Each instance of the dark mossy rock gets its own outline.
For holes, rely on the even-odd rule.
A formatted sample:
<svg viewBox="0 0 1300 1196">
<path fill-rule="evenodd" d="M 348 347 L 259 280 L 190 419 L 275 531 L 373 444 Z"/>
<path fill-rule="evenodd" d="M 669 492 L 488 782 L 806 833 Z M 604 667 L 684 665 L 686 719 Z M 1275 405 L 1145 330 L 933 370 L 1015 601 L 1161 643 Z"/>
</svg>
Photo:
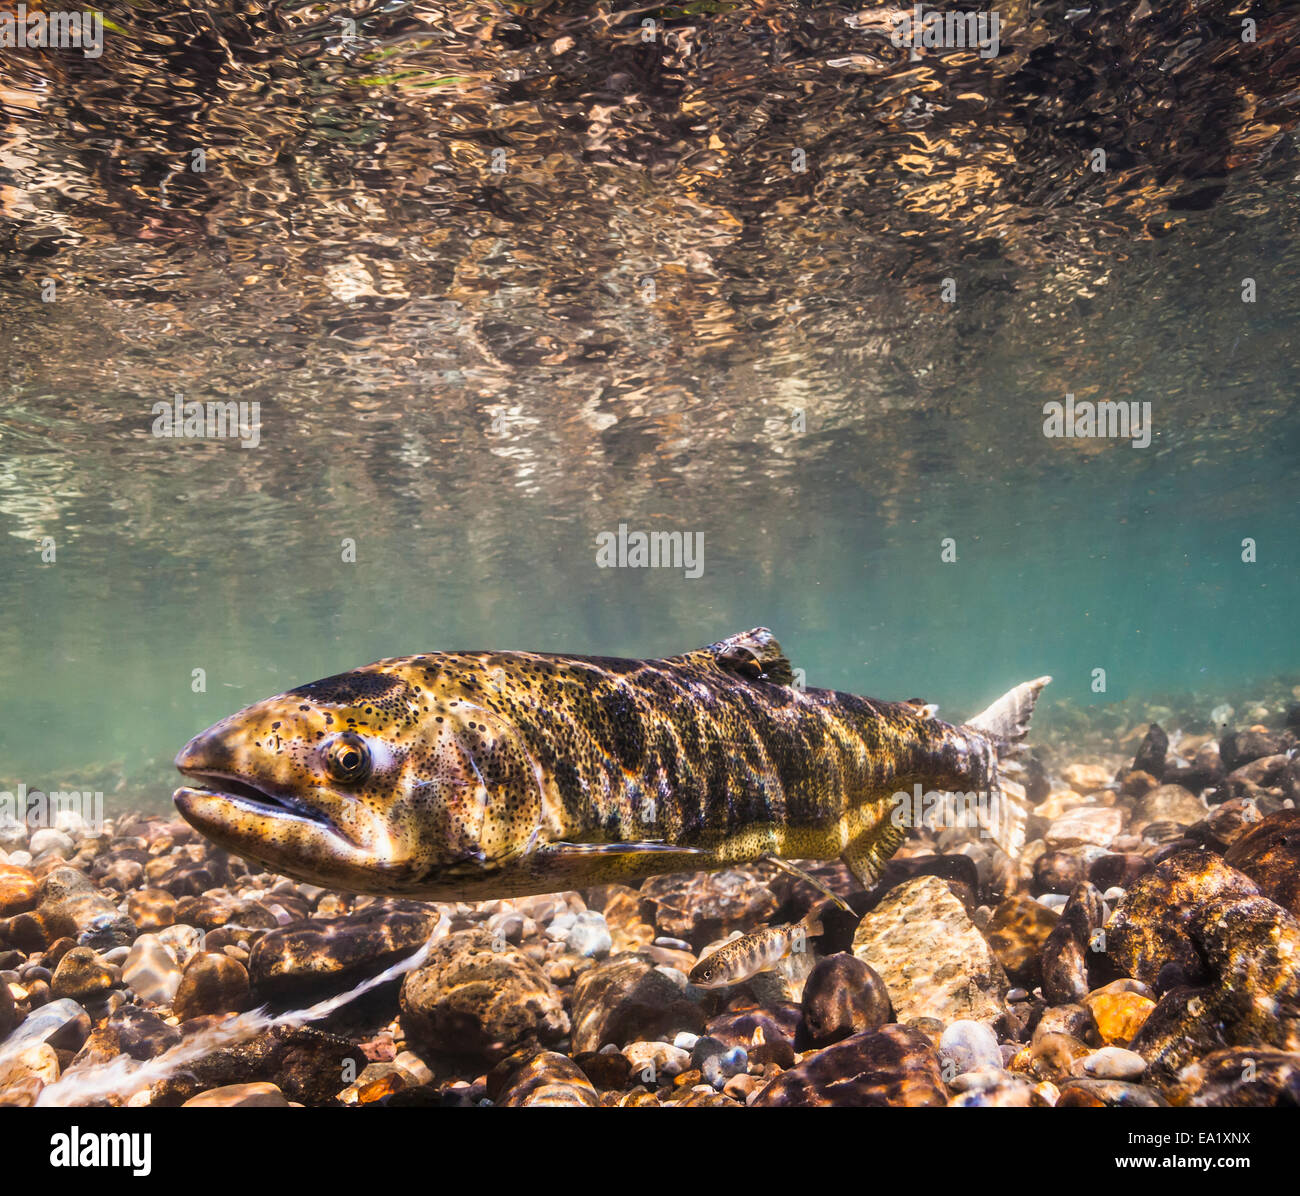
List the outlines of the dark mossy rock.
<svg viewBox="0 0 1300 1196">
<path fill-rule="evenodd" d="M 116 979 L 115 971 L 103 963 L 92 948 L 77 946 L 65 952 L 54 970 L 50 984 L 53 995 L 58 998 L 71 998 L 84 1003 L 89 999 L 103 995 L 113 987 Z"/>
<path fill-rule="evenodd" d="M 1260 889 L 1242 873 L 1226 865 L 1220 857 L 1207 851 L 1181 852 L 1159 863 L 1152 872 L 1138 881 L 1119 904 L 1107 928 L 1107 954 L 1121 973 L 1154 985 L 1165 965 L 1176 964 L 1185 982 L 1194 984 L 1209 978 L 1203 957 L 1190 932 L 1202 919 L 1202 911 L 1215 900 L 1257 896 Z"/>
<path fill-rule="evenodd" d="M 424 945 L 441 918 L 435 907 L 412 902 L 379 905 L 350 916 L 333 919 L 313 919 L 262 934 L 251 951 L 248 968 L 253 987 L 262 997 L 280 999 L 340 991 L 392 965 Z"/>
<path fill-rule="evenodd" d="M 628 1086 L 631 1075 L 631 1062 L 625 1055 L 616 1051 L 587 1051 L 575 1055 L 573 1060 L 598 1090 L 622 1090 Z"/>
<path fill-rule="evenodd" d="M 887 989 L 882 979 L 866 962 L 846 952 L 821 958 L 806 979 L 802 996 L 802 1029 L 810 1045 L 826 1046 L 856 1034 L 879 1029 L 892 1019 L 892 1010 Z"/>
<path fill-rule="evenodd" d="M 175 1106 L 201 1092 L 228 1085 L 264 1081 L 276 1084 L 288 1099 L 308 1105 L 326 1104 L 348 1085 L 345 1074 L 358 1075 L 368 1063 L 361 1051 L 346 1039 L 311 1027 L 276 1026 L 240 1043 L 218 1049 L 186 1065 L 185 1069 L 152 1086 L 152 1105 Z M 212 1027 L 208 1020 L 196 1020 L 181 1028 L 187 1039 Z"/>
<path fill-rule="evenodd" d="M 1225 862 L 1251 878 L 1265 895 L 1295 915 L 1300 915 L 1300 810 L 1288 809 L 1271 814 L 1241 835 L 1225 854 Z"/>
<path fill-rule="evenodd" d="M 947 1105 L 948 1093 L 942 1079 L 938 1055 L 928 1037 L 912 1027 L 889 1025 L 881 1029 L 855 1035 L 815 1053 L 790 1070 L 778 1076 L 759 1091 L 750 1103 L 762 1107 L 934 1107 Z"/>
<path fill-rule="evenodd" d="M 1206 817 L 1200 822 L 1188 828 L 1187 835 L 1206 847 L 1223 854 L 1243 836 L 1256 826 L 1265 816 L 1254 798 L 1232 798 L 1211 807 Z"/>
<path fill-rule="evenodd" d="M 156 1057 L 182 1040 L 181 1030 L 167 1024 L 159 1014 L 128 1003 L 118 1009 L 94 1029 L 73 1060 L 73 1066 L 103 1063 L 122 1055 L 138 1060 L 145 1060 Z"/>
<path fill-rule="evenodd" d="M 1300 798 L 1300 762 L 1282 754 L 1257 759 L 1231 772 L 1212 796 L 1216 803 L 1238 798 L 1252 798 L 1267 814 L 1279 809 L 1286 800 Z"/>
<path fill-rule="evenodd" d="M 1227 775 L 1217 745 L 1207 744 L 1198 750 L 1192 760 L 1184 764 L 1168 763 L 1163 779 L 1165 783 L 1178 784 L 1196 794 L 1221 784 Z"/>
<path fill-rule="evenodd" d="M 1164 775 L 1169 744 L 1169 737 L 1158 724 L 1153 723 L 1149 727 L 1148 731 L 1134 759 L 1132 767 L 1136 771 L 1146 772 L 1158 782 L 1162 780 Z"/>
<path fill-rule="evenodd" d="M 1154 866 L 1147 857 L 1137 853 L 1108 853 L 1093 859 L 1088 870 L 1088 880 L 1103 892 L 1113 887 L 1128 889 Z"/>
</svg>

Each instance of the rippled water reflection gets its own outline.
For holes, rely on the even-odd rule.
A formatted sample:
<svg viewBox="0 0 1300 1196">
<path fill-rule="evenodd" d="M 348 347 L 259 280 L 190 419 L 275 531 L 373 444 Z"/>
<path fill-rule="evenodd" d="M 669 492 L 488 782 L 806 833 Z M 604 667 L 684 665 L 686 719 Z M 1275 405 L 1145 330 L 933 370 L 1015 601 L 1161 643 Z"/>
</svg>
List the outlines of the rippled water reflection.
<svg viewBox="0 0 1300 1196">
<path fill-rule="evenodd" d="M 482 643 L 646 653 L 674 651 L 760 621 L 773 624 L 819 680 L 867 691 L 943 690 L 946 701 L 977 700 L 1032 672 L 1065 670 L 1064 691 L 1085 702 L 1091 662 L 1124 659 L 1123 690 L 1204 684 L 1294 668 L 1298 261 L 1296 204 L 1300 15 L 1291 5 L 1003 4 L 999 55 L 893 46 L 891 7 L 709 2 L 673 7 L 565 3 L 110 5 L 104 54 L 0 50 L 1 277 L 0 471 L 2 667 L 14 706 L 0 732 L 0 772 L 18 779 L 101 760 L 162 760 L 192 729 L 267 691 L 385 653 Z M 701 580 L 594 568 L 592 537 L 621 522 L 702 531 L 710 564 Z M 1065 395 L 1153 403 L 1152 447 L 1043 438 L 1042 403 Z M 156 440 L 150 407 L 174 395 L 261 403 L 261 445 Z M 1253 574 L 1234 567 L 1244 535 L 1269 546 Z M 950 535 L 961 545 L 957 571 L 939 571 L 937 543 Z M 358 566 L 344 572 L 338 544 L 358 538 Z M 35 545 L 56 538 L 59 563 L 43 568 Z M 205 695 L 189 690 L 193 667 L 212 675 Z"/>
</svg>

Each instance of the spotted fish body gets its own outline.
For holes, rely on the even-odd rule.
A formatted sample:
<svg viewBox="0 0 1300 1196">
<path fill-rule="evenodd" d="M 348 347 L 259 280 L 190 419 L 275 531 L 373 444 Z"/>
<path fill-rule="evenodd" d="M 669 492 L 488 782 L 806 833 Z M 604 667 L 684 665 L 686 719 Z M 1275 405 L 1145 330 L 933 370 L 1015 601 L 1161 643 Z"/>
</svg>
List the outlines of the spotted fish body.
<svg viewBox="0 0 1300 1196">
<path fill-rule="evenodd" d="M 738 984 L 774 967 L 790 956 L 807 951 L 807 940 L 824 932 L 815 910 L 800 922 L 766 927 L 728 942 L 699 961 L 688 977 L 691 983 L 703 988 L 715 988 Z"/>
<path fill-rule="evenodd" d="M 681 656 L 660 660 L 630 660 L 517 652 L 452 652 L 380 661 L 255 704 L 197 735 L 177 756 L 177 768 L 200 783 L 176 790 L 181 815 L 218 844 L 287 875 L 349 891 L 475 900 L 639 880 L 663 872 L 717 868 L 762 857 L 844 859 L 863 882 L 872 879 L 903 837 L 891 795 L 919 783 L 929 789 L 998 792 L 998 754 L 1023 737 L 1034 700 L 1046 679 L 1020 686 L 966 727 L 946 724 L 917 702 L 886 702 L 798 686 L 771 633 L 761 628 Z"/>
</svg>

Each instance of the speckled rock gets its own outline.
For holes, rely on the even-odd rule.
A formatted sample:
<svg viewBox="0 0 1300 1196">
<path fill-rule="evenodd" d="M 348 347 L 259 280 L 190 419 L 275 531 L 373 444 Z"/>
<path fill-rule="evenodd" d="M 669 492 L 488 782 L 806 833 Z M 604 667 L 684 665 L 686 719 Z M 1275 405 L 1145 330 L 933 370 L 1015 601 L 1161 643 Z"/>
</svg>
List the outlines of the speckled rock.
<svg viewBox="0 0 1300 1196">
<path fill-rule="evenodd" d="M 985 935 L 997 958 L 1012 980 L 1027 987 L 1034 987 L 1041 978 L 1040 956 L 1043 948 L 1059 920 L 1059 915 L 1027 895 L 1014 895 L 1005 899 L 995 908 L 985 931 Z"/>
<path fill-rule="evenodd" d="M 820 959 L 805 981 L 802 997 L 803 1024 L 810 1042 L 817 1046 L 826 1046 L 855 1034 L 879 1029 L 889 1021 L 892 1014 L 888 991 L 883 980 L 867 963 L 851 954 L 842 952 Z"/>
<path fill-rule="evenodd" d="M 957 1075 L 951 1085 L 957 1092 L 949 1102 L 949 1107 L 1009 1107 L 1014 1108 L 1047 1107 L 1052 1103 L 1048 1096 L 1051 1086 L 1043 1083 L 1036 1083 L 1024 1076 L 1014 1074 L 1000 1068 L 981 1068 L 976 1071 Z"/>
<path fill-rule="evenodd" d="M 1224 858 L 1225 862 L 1251 878 L 1265 895 L 1295 915 L 1300 915 L 1300 810 L 1288 809 L 1271 814 L 1247 831 L 1229 848 Z"/>
<path fill-rule="evenodd" d="M 452 1054 L 500 1057 L 519 1044 L 532 1040 L 551 1043 L 569 1032 L 570 1023 L 558 991 L 530 955 L 508 945 L 498 950 L 502 943 L 483 930 L 467 930 L 456 933 L 434 946 L 425 964 L 406 975 L 400 993 L 402 1025 L 413 1046 Z"/>
<path fill-rule="evenodd" d="M 359 913 L 340 919 L 314 919 L 268 932 L 253 946 L 248 968 L 252 986 L 261 997 L 284 998 L 342 990 L 382 970 L 418 949 L 438 925 L 441 916 L 435 906 L 405 902 L 392 905 L 377 905 Z"/>
<path fill-rule="evenodd" d="M 1161 862 L 1151 873 L 1137 882 L 1119 903 L 1107 928 L 1107 953 L 1121 973 L 1155 985 L 1162 969 L 1173 964 L 1186 982 L 1196 983 L 1208 978 L 1201 954 L 1191 936 L 1191 929 L 1202 922 L 1205 909 L 1217 901 L 1257 896 L 1260 890 L 1249 877 L 1225 864 L 1221 858 L 1209 852 L 1183 852 Z"/>
<path fill-rule="evenodd" d="M 1001 1049 L 995 1032 L 985 1023 L 962 1019 L 953 1022 L 943 1030 L 938 1049 L 942 1075 L 949 1083 L 957 1075 L 985 1067 L 1000 1068 L 1002 1063 Z"/>
<path fill-rule="evenodd" d="M 1068 895 L 1076 885 L 1088 880 L 1088 865 L 1082 856 L 1075 852 L 1052 850 L 1039 856 L 1034 865 L 1034 884 L 1039 891 L 1052 894 Z"/>
<path fill-rule="evenodd" d="M 941 1076 L 938 1058 L 929 1040 L 916 1029 L 891 1024 L 879 1030 L 857 1034 L 817 1052 L 774 1079 L 755 1094 L 750 1103 L 760 1107 L 934 1107 L 947 1105 L 948 1093 Z"/>
<path fill-rule="evenodd" d="M 599 1095 L 583 1071 L 567 1057 L 553 1052 L 543 1051 L 533 1055 L 504 1077 L 494 1102 L 501 1107 L 599 1107 Z"/>
<path fill-rule="evenodd" d="M 1274 902 L 1251 891 L 1254 883 L 1219 861 L 1217 894 L 1189 911 L 1169 912 L 1185 942 L 1203 962 L 1204 981 L 1194 986 L 1177 985 L 1166 991 L 1130 1045 L 1149 1061 L 1148 1082 L 1164 1090 L 1175 1085 L 1178 1072 L 1189 1063 L 1218 1049 L 1233 1047 L 1270 1047 L 1285 1051 L 1300 1051 L 1300 921 Z M 1167 932 L 1166 937 L 1180 947 L 1184 944 Z M 1166 863 L 1177 865 L 1187 857 L 1179 857 Z M 1248 888 L 1234 883 L 1239 876 Z"/>
<path fill-rule="evenodd" d="M 116 979 L 115 971 L 102 963 L 95 951 L 87 947 L 74 947 L 65 953 L 55 969 L 51 982 L 51 990 L 55 997 L 66 997 L 82 1002 L 100 995 L 111 989 Z"/>
<path fill-rule="evenodd" d="M 186 965 L 172 1003 L 174 1011 L 183 1021 L 210 1014 L 244 1011 L 250 1004 L 249 973 L 241 963 L 224 953 L 207 951 L 197 954 Z"/>
<path fill-rule="evenodd" d="M 654 1086 L 664 1078 L 672 1078 L 689 1069 L 692 1059 L 690 1052 L 668 1043 L 639 1041 L 627 1044 L 621 1052 L 631 1065 L 630 1071 L 639 1081 Z"/>
<path fill-rule="evenodd" d="M 930 875 L 912 879 L 890 891 L 877 907 L 862 918 L 853 939 L 853 955 L 872 967 L 885 983 L 896 1015 L 903 1020 L 931 1016 L 947 1022 L 962 1018 L 980 1021 L 994 1021 L 1003 1012 L 1003 999 L 1011 983 L 986 940 L 970 920 L 965 909 L 943 881 Z"/>
<path fill-rule="evenodd" d="M 642 915 L 655 926 L 659 934 L 687 941 L 697 951 L 710 942 L 727 937 L 734 930 L 749 931 L 757 924 L 769 921 L 779 906 L 775 893 L 747 870 L 735 869 L 709 873 L 673 874 L 647 879 L 641 887 Z"/>
<path fill-rule="evenodd" d="M 686 999 L 676 983 L 645 960 L 635 957 L 622 957 L 590 969 L 579 976 L 573 988 L 573 1052 L 596 1050 L 609 1042 L 619 1047 L 636 1040 L 670 1040 L 681 1030 L 701 1032 L 705 1023 L 703 1012 L 698 1005 Z"/>
<path fill-rule="evenodd" d="M 1076 1069 L 1087 1076 L 1102 1079 L 1137 1080 L 1146 1069 L 1146 1061 L 1142 1056 L 1130 1050 L 1114 1046 L 1106 1046 L 1083 1058 L 1080 1067 Z"/>
</svg>

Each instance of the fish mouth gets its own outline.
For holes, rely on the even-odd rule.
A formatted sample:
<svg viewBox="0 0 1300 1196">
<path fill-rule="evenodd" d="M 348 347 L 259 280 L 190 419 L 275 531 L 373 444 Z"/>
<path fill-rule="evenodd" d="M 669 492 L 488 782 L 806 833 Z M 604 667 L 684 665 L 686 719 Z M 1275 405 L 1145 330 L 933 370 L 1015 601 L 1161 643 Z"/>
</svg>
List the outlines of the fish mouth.
<svg viewBox="0 0 1300 1196">
<path fill-rule="evenodd" d="M 188 809 L 196 809 L 201 802 L 213 799 L 228 803 L 247 813 L 275 818 L 289 818 L 310 823 L 338 834 L 339 829 L 328 816 L 294 796 L 269 792 L 233 774 L 182 767 L 180 771 L 198 784 L 178 788 L 172 798 L 184 814 Z"/>
</svg>

